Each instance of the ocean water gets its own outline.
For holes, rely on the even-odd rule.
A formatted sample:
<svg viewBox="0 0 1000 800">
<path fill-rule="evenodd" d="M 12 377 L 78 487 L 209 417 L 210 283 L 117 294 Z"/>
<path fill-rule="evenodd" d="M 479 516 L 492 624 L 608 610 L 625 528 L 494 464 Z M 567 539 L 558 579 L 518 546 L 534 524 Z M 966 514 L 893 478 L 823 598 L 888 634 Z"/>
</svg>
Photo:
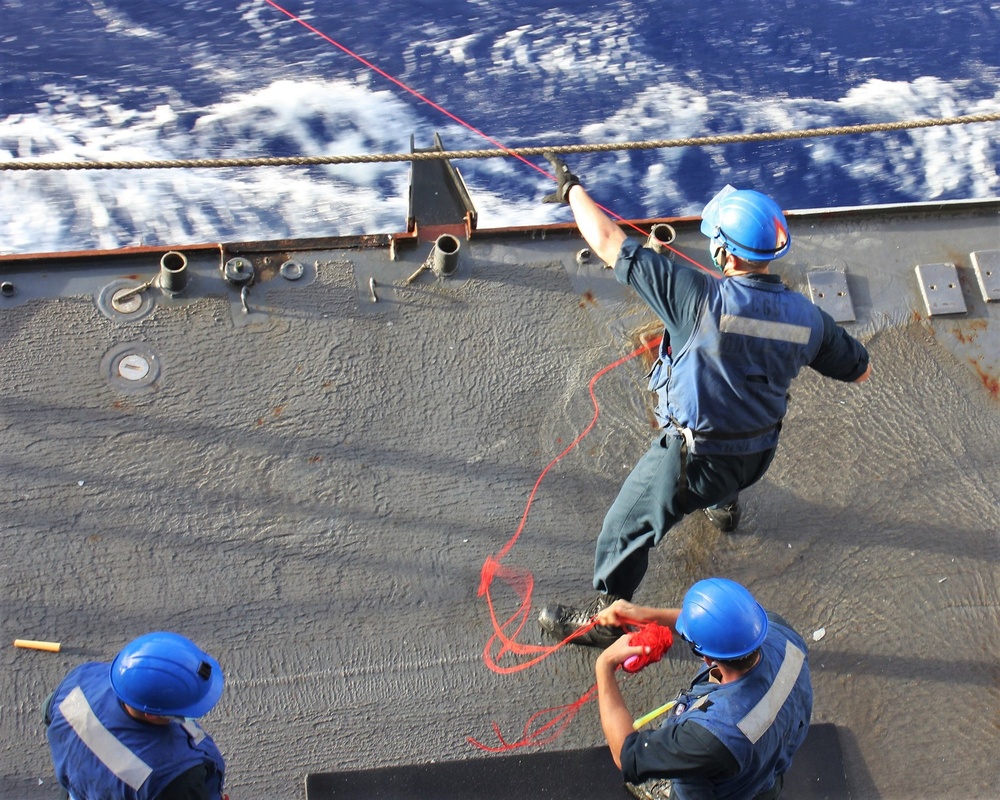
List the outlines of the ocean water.
<svg viewBox="0 0 1000 800">
<path fill-rule="evenodd" d="M 686 2 L 491 0 L 286 0 L 280 4 L 341 46 L 310 31 L 264 0 L 3 0 L 0 11 L 0 159 L 126 160 L 285 155 L 343 155 L 409 151 L 412 135 L 417 147 L 430 146 L 437 131 L 448 149 L 491 147 L 484 139 L 345 52 L 351 51 L 464 122 L 509 147 L 665 139 L 952 116 L 1000 111 L 1000 3 L 995 0 L 719 0 L 710 4 Z M 398 231 L 405 227 L 407 163 L 336 167 L 203 170 L 0 172 L 0 253 Z M 786 209 L 1000 196 L 1000 122 L 903 132 L 771 143 L 579 155 L 568 160 L 597 200 L 625 218 L 696 213 L 726 183 L 771 193 Z M 457 161 L 480 213 L 480 228 L 568 220 L 567 209 L 539 204 L 552 182 L 516 159 Z"/>
</svg>

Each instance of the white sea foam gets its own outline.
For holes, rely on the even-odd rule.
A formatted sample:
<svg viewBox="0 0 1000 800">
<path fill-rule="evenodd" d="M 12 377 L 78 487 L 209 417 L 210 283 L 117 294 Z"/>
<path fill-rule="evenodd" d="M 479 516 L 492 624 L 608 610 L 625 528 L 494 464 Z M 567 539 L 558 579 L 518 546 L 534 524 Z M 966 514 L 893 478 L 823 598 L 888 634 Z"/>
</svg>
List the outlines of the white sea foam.
<svg viewBox="0 0 1000 800">
<path fill-rule="evenodd" d="M 705 146 L 703 156 L 715 173 L 715 184 L 755 185 L 764 191 L 787 169 L 828 174 L 830 168 L 844 171 L 865 189 L 864 203 L 884 202 L 880 192 L 914 200 L 982 198 L 1000 195 L 1000 148 L 993 124 L 967 124 L 870 135 L 808 139 L 767 145 L 767 159 L 745 163 L 728 159 L 725 146 Z M 939 118 L 995 111 L 1000 97 L 970 102 L 962 100 L 962 87 L 931 77 L 909 82 L 869 81 L 836 101 L 782 98 L 753 99 L 724 94 L 707 97 L 678 84 L 643 91 L 605 121 L 587 126 L 581 133 L 586 141 L 624 141 L 676 139 L 709 135 L 808 129 L 833 126 Z M 652 156 L 655 167 L 639 177 L 639 189 L 648 216 L 699 213 L 705 197 L 691 197 L 685 190 L 678 166 L 685 150 L 666 147 Z M 601 162 L 589 175 L 591 187 L 609 187 L 629 173 L 627 152 Z M 793 197 L 784 199 L 787 207 L 818 204 Z"/>
<path fill-rule="evenodd" d="M 3 172 L 0 196 L 0 252 L 34 252 L 143 244 L 169 244 L 400 231 L 405 226 L 409 167 L 405 162 L 332 167 L 129 171 Z M 42 158 L 52 161 L 165 159 L 257 156 L 263 153 L 338 155 L 407 152 L 412 133 L 419 148 L 429 146 L 437 129 L 449 149 L 482 148 L 489 145 L 454 123 L 430 126 L 412 107 L 388 90 L 374 91 L 358 81 L 281 81 L 199 110 L 162 105 L 145 113 L 125 108 L 93 95 L 79 96 L 48 86 L 51 101 L 31 114 L 14 115 L 0 122 L 0 159 Z M 755 100 L 728 94 L 706 96 L 677 82 L 649 88 L 626 100 L 607 119 L 578 131 L 536 131 L 538 141 L 561 142 L 572 136 L 590 142 L 693 137 L 712 131 L 788 130 L 852 123 L 945 116 L 994 109 L 1000 97 L 965 105 L 960 87 L 930 77 L 908 83 L 868 82 L 836 101 L 778 98 Z M 811 140 L 770 146 L 766 163 L 730 161 L 724 147 L 705 147 L 698 155 L 713 182 L 767 187 L 789 170 L 842 170 L 870 189 L 865 202 L 880 202 L 879 187 L 915 199 L 994 196 L 1000 193 L 998 145 L 990 125 L 968 125 L 871 136 Z M 637 172 L 628 152 L 579 157 L 588 188 L 600 199 L 623 197 L 641 203 L 645 216 L 699 213 L 708 188 L 690 185 L 682 167 L 685 148 L 648 151 L 646 166 Z M 569 217 L 564 208 L 538 204 L 552 183 L 513 159 L 456 162 L 468 183 L 483 228 L 542 223 Z M 787 207 L 823 205 L 814 198 L 781 198 Z"/>
<path fill-rule="evenodd" d="M 37 252 L 144 244 L 169 244 L 400 231 L 405 228 L 409 165 L 405 162 L 304 168 L 290 167 L 232 169 L 3 172 L 0 196 L 0 252 Z M 144 114 L 70 94 L 32 115 L 14 115 L 0 122 L 0 160 L 35 158 L 54 161 L 169 160 L 185 158 L 252 157 L 277 150 L 290 155 L 358 155 L 409 151 L 411 131 L 419 148 L 432 144 L 432 131 L 404 104 L 387 91 L 370 91 L 350 82 L 323 83 L 279 81 L 261 90 L 199 110 L 175 110 L 162 106 Z M 515 222 L 519 203 L 491 195 L 489 186 L 470 180 L 483 223 L 498 227 Z M 515 167 L 497 162 L 467 172 L 493 179 L 511 180 Z M 470 134 L 441 126 L 446 143 Z M 194 113 L 194 125 L 182 124 L 181 117 Z M 520 204 L 522 210 L 534 202 L 529 197 Z"/>
</svg>

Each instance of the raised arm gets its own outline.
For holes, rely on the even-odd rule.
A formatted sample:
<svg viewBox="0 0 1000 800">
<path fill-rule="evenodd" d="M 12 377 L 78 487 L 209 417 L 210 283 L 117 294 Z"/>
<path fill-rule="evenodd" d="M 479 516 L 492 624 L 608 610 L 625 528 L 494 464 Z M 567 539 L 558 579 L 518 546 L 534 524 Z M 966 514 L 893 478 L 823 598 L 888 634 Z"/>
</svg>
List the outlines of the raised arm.
<svg viewBox="0 0 1000 800">
<path fill-rule="evenodd" d="M 569 204 L 580 232 L 592 251 L 607 265 L 613 266 L 618 257 L 619 250 L 627 237 L 619 227 L 592 199 L 562 159 L 551 154 L 546 154 L 547 160 L 551 163 L 558 182 L 556 191 L 544 198 L 544 202 L 559 202 Z"/>
</svg>

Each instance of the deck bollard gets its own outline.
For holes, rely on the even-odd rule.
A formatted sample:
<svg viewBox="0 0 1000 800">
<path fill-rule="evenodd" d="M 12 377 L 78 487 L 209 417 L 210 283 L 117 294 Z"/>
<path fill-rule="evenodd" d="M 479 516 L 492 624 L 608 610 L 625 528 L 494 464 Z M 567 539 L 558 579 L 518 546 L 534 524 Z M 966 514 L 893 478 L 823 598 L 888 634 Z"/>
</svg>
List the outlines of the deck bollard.
<svg viewBox="0 0 1000 800">
<path fill-rule="evenodd" d="M 183 292 L 187 285 L 190 277 L 187 273 L 187 260 L 185 254 L 175 251 L 170 251 L 161 256 L 159 278 L 158 282 L 159 288 L 168 294 L 175 295 Z"/>
<path fill-rule="evenodd" d="M 449 234 L 442 234 L 436 240 L 431 255 L 431 269 L 438 277 L 446 277 L 452 275 L 457 270 L 460 242 L 456 237 Z"/>
<path fill-rule="evenodd" d="M 646 242 L 646 247 L 653 249 L 656 253 L 662 253 L 665 247 L 674 241 L 676 234 L 672 226 L 665 223 L 656 223 L 652 228 Z"/>
</svg>

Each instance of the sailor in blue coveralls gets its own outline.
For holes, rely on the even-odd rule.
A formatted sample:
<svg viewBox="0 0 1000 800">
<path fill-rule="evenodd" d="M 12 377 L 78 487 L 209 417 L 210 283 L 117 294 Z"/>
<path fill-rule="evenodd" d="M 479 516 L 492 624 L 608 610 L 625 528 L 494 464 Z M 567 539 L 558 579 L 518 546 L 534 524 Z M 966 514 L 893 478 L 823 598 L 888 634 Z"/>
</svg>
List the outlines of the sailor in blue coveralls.
<svg viewBox="0 0 1000 800">
<path fill-rule="evenodd" d="M 213 708 L 223 693 L 224 677 L 219 663 L 187 638 L 171 632 L 154 632 L 133 640 L 111 662 L 90 662 L 73 669 L 49 698 L 45 708 L 45 723 L 57 779 L 72 800 L 221 800 L 226 764 L 215 742 L 193 721 Z"/>
<path fill-rule="evenodd" d="M 767 270 L 771 261 L 788 253 L 791 241 L 784 215 L 776 202 L 758 192 L 727 187 L 704 208 L 701 229 L 709 238 L 713 262 L 723 273 L 722 279 L 696 267 L 679 264 L 631 239 L 597 206 L 561 159 L 550 155 L 559 186 L 545 201 L 569 203 L 581 234 L 595 254 L 614 269 L 616 280 L 633 288 L 665 325 L 659 360 L 651 373 L 650 388 L 658 394 L 657 416 L 662 429 L 627 478 L 605 518 L 596 546 L 593 584 L 599 596 L 587 606 L 552 605 L 543 608 L 538 619 L 543 629 L 557 638 L 605 648 L 623 633 L 619 628 L 598 626 L 574 635 L 617 598 L 631 599 L 647 570 L 648 552 L 686 515 L 701 508 L 715 526 L 726 533 L 735 529 L 740 519 L 739 492 L 762 478 L 774 457 L 790 383 L 804 365 L 841 382 L 862 382 L 871 374 L 867 349 L 800 293 L 789 290 Z"/>
<path fill-rule="evenodd" d="M 670 626 L 706 664 L 687 689 L 679 693 L 659 729 L 634 731 L 632 718 L 616 682 L 617 667 L 644 649 L 628 645 L 628 635 L 620 638 L 599 656 L 596 667 L 601 723 L 612 754 L 632 795 L 649 800 L 777 800 L 784 777 L 809 728 L 813 697 L 805 641 L 779 616 L 764 610 L 745 587 L 726 578 L 709 578 L 691 586 L 680 609 L 654 609 L 619 600 L 597 617 L 611 627 L 626 619 Z"/>
</svg>

